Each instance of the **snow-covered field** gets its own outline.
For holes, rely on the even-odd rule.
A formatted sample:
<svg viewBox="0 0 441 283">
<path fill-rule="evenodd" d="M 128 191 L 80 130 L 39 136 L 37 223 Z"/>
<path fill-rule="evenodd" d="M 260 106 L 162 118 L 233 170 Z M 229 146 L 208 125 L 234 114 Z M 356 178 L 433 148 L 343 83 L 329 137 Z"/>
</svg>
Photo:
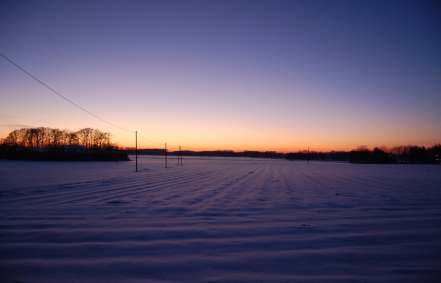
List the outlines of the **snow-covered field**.
<svg viewBox="0 0 441 283">
<path fill-rule="evenodd" d="M 178 167 L 172 159 L 170 169 L 163 168 L 162 158 L 142 157 L 141 172 L 134 173 L 134 162 L 91 163 L 0 161 L 0 282 L 372 282 L 441 282 L 441 166 L 419 165 L 359 165 L 329 162 L 293 162 L 282 160 L 236 159 L 184 159 L 184 167 Z"/>
</svg>

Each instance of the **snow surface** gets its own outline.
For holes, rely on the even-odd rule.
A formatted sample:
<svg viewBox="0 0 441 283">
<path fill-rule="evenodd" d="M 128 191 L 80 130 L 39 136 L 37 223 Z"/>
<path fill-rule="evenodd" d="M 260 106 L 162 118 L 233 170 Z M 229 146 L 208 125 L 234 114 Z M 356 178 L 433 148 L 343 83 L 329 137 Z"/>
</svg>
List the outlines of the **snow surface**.
<svg viewBox="0 0 441 283">
<path fill-rule="evenodd" d="M 176 160 L 170 160 L 171 168 L 164 169 L 162 159 L 155 157 L 142 157 L 141 172 L 134 173 L 134 162 L 46 162 L 0 161 L 0 282 L 372 282 L 441 282 L 441 166 L 419 165 L 360 165 L 330 162 L 296 162 L 281 160 L 210 158 L 185 158 L 183 167 L 176 166 Z"/>
</svg>

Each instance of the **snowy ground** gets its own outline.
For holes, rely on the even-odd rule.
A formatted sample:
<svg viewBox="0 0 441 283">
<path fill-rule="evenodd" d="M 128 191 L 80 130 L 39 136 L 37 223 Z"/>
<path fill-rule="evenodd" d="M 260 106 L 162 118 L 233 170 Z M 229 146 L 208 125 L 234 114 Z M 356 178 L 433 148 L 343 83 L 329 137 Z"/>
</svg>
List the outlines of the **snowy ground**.
<svg viewBox="0 0 441 283">
<path fill-rule="evenodd" d="M 281 160 L 237 159 L 184 159 L 184 167 L 178 167 L 170 160 L 171 168 L 162 168 L 162 158 L 143 157 L 140 172 L 134 173 L 134 162 L 89 163 L 0 161 L 0 282 L 308 282 L 441 282 L 441 166 L 417 165 L 358 165 L 328 162 L 293 162 Z"/>
</svg>

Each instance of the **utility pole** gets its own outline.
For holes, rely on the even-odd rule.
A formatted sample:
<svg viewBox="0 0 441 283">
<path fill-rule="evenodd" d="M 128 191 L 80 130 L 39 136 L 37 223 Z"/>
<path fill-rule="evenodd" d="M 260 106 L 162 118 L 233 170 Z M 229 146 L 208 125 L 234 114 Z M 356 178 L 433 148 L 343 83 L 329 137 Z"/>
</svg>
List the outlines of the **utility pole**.
<svg viewBox="0 0 441 283">
<path fill-rule="evenodd" d="M 136 172 L 138 172 L 138 154 L 137 139 L 137 131 L 135 131 L 135 152 L 136 168 Z"/>
<path fill-rule="evenodd" d="M 309 163 L 310 159 L 310 150 L 308 145 L 307 159 L 307 163 Z"/>
<path fill-rule="evenodd" d="M 182 155 L 181 146 L 179 146 L 179 155 L 178 162 L 179 160 L 178 164 L 182 166 L 183 164 L 182 159 Z"/>
<path fill-rule="evenodd" d="M 177 153 L 175 152 L 176 153 L 177 161 L 177 165 L 180 165 L 180 148 L 179 151 Z"/>
<path fill-rule="evenodd" d="M 167 143 L 165 143 L 165 168 L 167 168 Z"/>
</svg>

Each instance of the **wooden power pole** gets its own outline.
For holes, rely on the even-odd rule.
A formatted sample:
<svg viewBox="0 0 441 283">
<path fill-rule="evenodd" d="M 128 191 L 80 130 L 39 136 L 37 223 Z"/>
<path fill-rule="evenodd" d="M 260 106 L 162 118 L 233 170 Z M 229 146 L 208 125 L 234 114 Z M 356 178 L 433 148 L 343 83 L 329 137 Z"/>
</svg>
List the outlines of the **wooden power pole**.
<svg viewBox="0 0 441 283">
<path fill-rule="evenodd" d="M 310 159 L 310 149 L 308 145 L 307 159 L 307 163 L 309 163 Z"/>
<path fill-rule="evenodd" d="M 137 139 L 137 131 L 135 131 L 135 152 L 136 168 L 136 172 L 138 172 L 138 154 Z"/>
<path fill-rule="evenodd" d="M 165 168 L 167 168 L 167 143 L 165 143 Z"/>
<path fill-rule="evenodd" d="M 177 165 L 180 165 L 180 148 L 179 151 L 177 153 L 175 152 L 176 155 Z"/>
</svg>

